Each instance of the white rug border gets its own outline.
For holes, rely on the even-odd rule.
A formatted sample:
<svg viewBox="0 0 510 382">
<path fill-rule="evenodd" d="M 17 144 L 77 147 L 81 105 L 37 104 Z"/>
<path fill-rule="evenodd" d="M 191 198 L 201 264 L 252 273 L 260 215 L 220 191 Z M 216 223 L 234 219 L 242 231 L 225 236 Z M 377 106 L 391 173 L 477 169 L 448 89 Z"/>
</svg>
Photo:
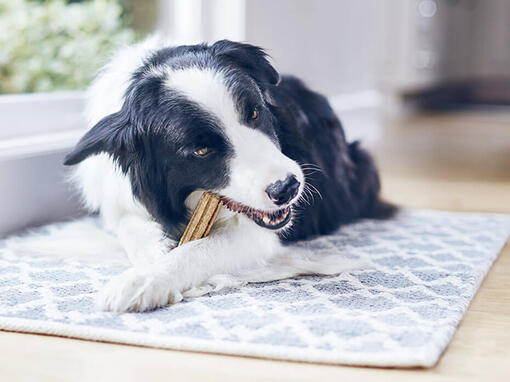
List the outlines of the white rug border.
<svg viewBox="0 0 510 382">
<path fill-rule="evenodd" d="M 439 357 L 426 356 L 427 352 L 419 353 L 413 349 L 413 357 L 409 357 L 409 352 L 405 352 L 407 362 L 394 363 L 399 354 L 392 353 L 384 356 L 378 353 L 375 358 L 367 358 L 366 353 L 346 352 L 338 353 L 316 349 L 312 352 L 307 348 L 300 348 L 255 344 L 237 344 L 233 342 L 204 340 L 175 336 L 157 336 L 144 333 L 130 332 L 94 327 L 92 331 L 89 327 L 85 326 L 35 320 L 5 317 L 0 317 L 0 330 L 30 334 L 43 334 L 67 338 L 87 340 L 116 344 L 123 344 L 180 351 L 186 351 L 220 355 L 238 356 L 295 362 L 301 362 L 348 366 L 359 366 L 393 368 L 407 368 L 422 367 L 426 368 L 434 366 Z M 452 330 L 450 337 L 456 330 Z"/>
</svg>

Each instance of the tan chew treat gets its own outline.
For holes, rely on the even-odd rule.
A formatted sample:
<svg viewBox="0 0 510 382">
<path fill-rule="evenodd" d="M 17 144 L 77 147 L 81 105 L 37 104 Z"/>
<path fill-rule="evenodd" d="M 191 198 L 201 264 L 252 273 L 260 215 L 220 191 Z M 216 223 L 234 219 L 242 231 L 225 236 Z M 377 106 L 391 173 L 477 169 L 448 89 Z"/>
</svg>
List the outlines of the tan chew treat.
<svg viewBox="0 0 510 382">
<path fill-rule="evenodd" d="M 179 245 L 181 245 L 187 242 L 206 237 L 208 235 L 222 205 L 222 203 L 219 197 L 213 194 L 206 192 L 204 192 L 198 203 L 180 240 Z"/>
</svg>

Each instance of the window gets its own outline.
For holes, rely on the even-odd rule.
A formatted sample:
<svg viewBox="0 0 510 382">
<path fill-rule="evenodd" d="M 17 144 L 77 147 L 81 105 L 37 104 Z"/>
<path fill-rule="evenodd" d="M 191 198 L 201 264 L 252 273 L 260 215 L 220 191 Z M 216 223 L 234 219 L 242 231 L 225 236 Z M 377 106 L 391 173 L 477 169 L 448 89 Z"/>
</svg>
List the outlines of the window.
<svg viewBox="0 0 510 382">
<path fill-rule="evenodd" d="M 75 144 L 86 128 L 83 114 L 84 104 L 84 90 L 114 50 L 120 46 L 139 40 L 155 28 L 158 0 L 7 0 L 0 2 L 0 209 L 3 215 L 0 221 L 0 236 L 27 226 L 73 215 L 79 212 L 79 203 L 65 181 L 65 170 L 61 164 L 63 155 Z"/>
</svg>

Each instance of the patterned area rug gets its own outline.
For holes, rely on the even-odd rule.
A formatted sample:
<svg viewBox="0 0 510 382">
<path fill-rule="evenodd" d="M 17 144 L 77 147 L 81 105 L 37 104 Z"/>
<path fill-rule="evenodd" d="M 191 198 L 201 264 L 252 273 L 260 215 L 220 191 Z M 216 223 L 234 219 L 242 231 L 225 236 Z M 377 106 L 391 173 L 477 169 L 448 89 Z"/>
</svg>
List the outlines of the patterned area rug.
<svg viewBox="0 0 510 382">
<path fill-rule="evenodd" d="M 14 253 L 0 240 L 0 328 L 7 330 L 51 334 L 96 340 L 169 348 L 313 362 L 376 366 L 409 367 L 429 367 L 435 364 L 446 347 L 482 280 L 505 243 L 510 231 L 510 216 L 423 211 L 405 211 L 391 221 L 384 222 L 367 220 L 344 227 L 338 233 L 297 245 L 312 248 L 319 256 L 335 254 L 348 258 L 361 257 L 369 262 L 369 267 L 331 277 L 308 276 L 274 282 L 250 284 L 240 289 L 223 290 L 148 313 L 111 314 L 97 311 L 94 305 L 94 294 L 111 276 L 120 272 L 122 268 L 111 266 L 93 266 Z M 30 235 L 48 235 L 48 228 L 43 228 Z M 87 217 L 89 224 L 98 223 Z"/>
</svg>

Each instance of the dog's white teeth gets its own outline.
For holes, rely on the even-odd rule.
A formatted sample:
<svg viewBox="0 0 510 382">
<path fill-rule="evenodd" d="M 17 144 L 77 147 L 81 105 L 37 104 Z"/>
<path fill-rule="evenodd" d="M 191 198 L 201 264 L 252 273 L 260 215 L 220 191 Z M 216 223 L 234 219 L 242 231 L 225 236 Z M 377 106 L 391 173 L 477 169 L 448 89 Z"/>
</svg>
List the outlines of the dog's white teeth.
<svg viewBox="0 0 510 382">
<path fill-rule="evenodd" d="M 237 203 L 230 200 L 224 202 L 226 207 L 231 211 L 239 213 L 243 213 L 250 218 L 260 223 L 261 222 L 268 226 L 276 226 L 280 224 L 285 221 L 291 211 L 288 208 L 275 211 L 271 213 L 251 208 Z"/>
</svg>

